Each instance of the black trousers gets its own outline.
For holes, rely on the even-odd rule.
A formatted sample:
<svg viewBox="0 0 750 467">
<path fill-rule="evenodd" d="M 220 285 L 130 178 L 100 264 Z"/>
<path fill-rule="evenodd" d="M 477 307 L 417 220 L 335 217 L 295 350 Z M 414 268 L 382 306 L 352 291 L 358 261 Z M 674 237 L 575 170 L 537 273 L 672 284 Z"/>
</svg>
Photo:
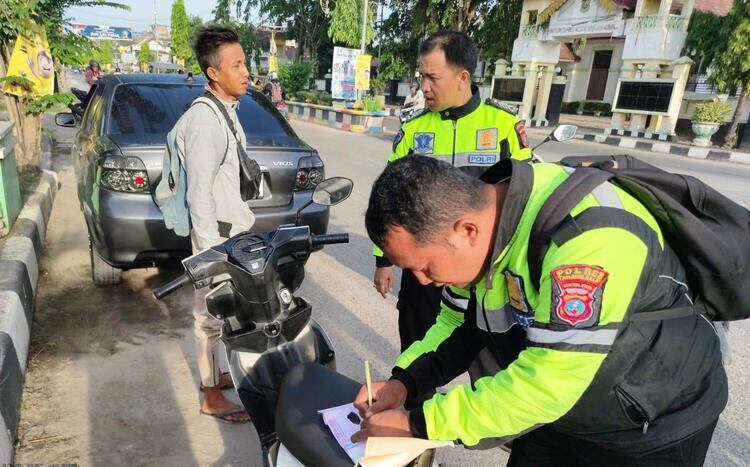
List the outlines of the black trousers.
<svg viewBox="0 0 750 467">
<path fill-rule="evenodd" d="M 606 449 L 582 439 L 561 434 L 547 427 L 542 427 L 514 440 L 511 455 L 507 465 L 511 467 L 675 467 L 702 467 L 717 423 L 718 419 L 707 427 L 685 439 L 668 447 L 637 457 Z"/>
<path fill-rule="evenodd" d="M 398 297 L 397 308 L 399 312 L 398 323 L 402 352 L 414 342 L 423 338 L 430 327 L 434 324 L 439 313 L 442 289 L 431 285 L 424 286 L 420 284 L 412 272 L 408 270 L 403 270 L 400 290 Z"/>
</svg>

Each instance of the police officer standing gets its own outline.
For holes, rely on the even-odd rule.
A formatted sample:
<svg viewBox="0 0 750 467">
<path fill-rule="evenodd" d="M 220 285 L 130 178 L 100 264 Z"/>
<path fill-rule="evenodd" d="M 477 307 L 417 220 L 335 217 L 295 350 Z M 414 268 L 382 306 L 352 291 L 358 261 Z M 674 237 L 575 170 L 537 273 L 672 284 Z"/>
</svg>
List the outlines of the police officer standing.
<svg viewBox="0 0 750 467">
<path fill-rule="evenodd" d="M 504 158 L 531 159 L 531 154 L 524 125 L 512 111 L 499 102 L 491 99 L 482 101 L 477 87 L 472 84 L 472 75 L 477 66 L 478 52 L 476 45 L 465 33 L 453 31 L 442 31 L 432 35 L 419 46 L 419 68 L 426 107 L 423 111 L 417 112 L 404 123 L 394 140 L 390 163 L 412 153 L 430 156 L 447 162 L 477 177 L 488 167 Z M 441 288 L 421 286 L 411 272 L 404 269 L 397 307 L 399 311 L 399 331 L 402 351 L 421 338 L 434 322 L 439 311 Z M 392 288 L 394 278 L 392 265 L 377 247 L 373 250 L 376 260 L 374 287 L 385 298 Z"/>
</svg>

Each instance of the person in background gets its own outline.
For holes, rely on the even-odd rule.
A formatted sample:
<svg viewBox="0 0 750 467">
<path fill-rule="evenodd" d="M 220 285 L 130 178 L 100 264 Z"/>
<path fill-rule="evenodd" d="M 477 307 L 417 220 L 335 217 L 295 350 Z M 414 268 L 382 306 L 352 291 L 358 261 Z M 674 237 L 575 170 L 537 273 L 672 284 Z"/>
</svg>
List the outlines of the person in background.
<svg viewBox="0 0 750 467">
<path fill-rule="evenodd" d="M 417 111 L 423 109 L 425 105 L 425 101 L 424 96 L 422 92 L 416 84 L 412 84 L 410 87 L 410 95 L 406 96 L 403 106 L 403 110 L 408 108 L 412 111 Z"/>
<path fill-rule="evenodd" d="M 85 73 L 85 79 L 89 86 L 91 86 L 100 78 L 101 74 L 101 69 L 98 61 L 92 59 L 89 63 L 89 67 L 87 69 Z"/>
</svg>

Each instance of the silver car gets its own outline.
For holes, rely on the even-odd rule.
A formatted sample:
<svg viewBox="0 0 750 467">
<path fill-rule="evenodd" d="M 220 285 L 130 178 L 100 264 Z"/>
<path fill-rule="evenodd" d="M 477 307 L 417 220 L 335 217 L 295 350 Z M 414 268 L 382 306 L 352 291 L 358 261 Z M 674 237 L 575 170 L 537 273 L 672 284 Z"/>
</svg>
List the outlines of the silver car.
<svg viewBox="0 0 750 467">
<path fill-rule="evenodd" d="M 55 121 L 62 126 L 77 126 L 78 130 L 73 149 L 79 201 L 88 227 L 93 281 L 99 286 L 119 283 L 122 270 L 154 265 L 160 262 L 181 259 L 190 253 L 190 238 L 179 237 L 165 227 L 162 215 L 153 198 L 153 193 L 160 179 L 167 134 L 190 104 L 203 91 L 206 79 L 176 74 L 129 74 L 107 76 L 95 83 L 82 105 L 83 116 L 75 119 L 73 114 L 58 114 Z M 256 217 L 254 231 L 269 231 L 284 223 L 293 223 L 299 208 L 310 201 L 313 188 L 325 178 L 324 165 L 317 152 L 298 137 L 280 112 L 259 92 L 250 89 L 240 100 L 238 116 L 247 137 L 247 153 L 260 164 L 263 174 L 263 185 L 260 196 L 247 202 Z M 313 205 L 302 212 L 302 223 L 310 225 L 313 233 L 321 234 L 327 231 L 329 216 L 328 207 Z"/>
</svg>

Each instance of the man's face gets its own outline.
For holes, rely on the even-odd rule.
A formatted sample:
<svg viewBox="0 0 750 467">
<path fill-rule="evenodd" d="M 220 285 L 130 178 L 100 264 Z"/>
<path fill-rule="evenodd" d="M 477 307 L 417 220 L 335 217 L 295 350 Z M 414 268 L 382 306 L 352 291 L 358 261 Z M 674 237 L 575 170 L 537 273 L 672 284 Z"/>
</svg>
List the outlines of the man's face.
<svg viewBox="0 0 750 467">
<path fill-rule="evenodd" d="M 233 43 L 229 44 L 223 44 L 219 49 L 219 68 L 209 67 L 207 71 L 208 76 L 221 87 L 224 92 L 233 97 L 238 98 L 246 93 L 250 75 L 245 63 L 245 55 L 240 43 Z"/>
<path fill-rule="evenodd" d="M 487 253 L 483 248 L 483 243 L 477 239 L 476 231 L 462 227 L 452 227 L 437 235 L 433 241 L 423 245 L 417 243 L 412 235 L 400 226 L 395 226 L 390 229 L 386 237 L 383 247 L 384 252 L 391 262 L 400 267 L 412 271 L 419 282 L 424 285 L 432 284 L 437 287 L 452 285 L 464 288 L 472 283 L 481 275 Z"/>
<path fill-rule="evenodd" d="M 470 85 L 468 72 L 448 64 L 443 50 L 436 47 L 433 51 L 421 56 L 419 68 L 421 79 L 421 86 L 427 107 L 434 111 L 440 111 L 457 106 L 461 95 L 464 88 Z"/>
</svg>

